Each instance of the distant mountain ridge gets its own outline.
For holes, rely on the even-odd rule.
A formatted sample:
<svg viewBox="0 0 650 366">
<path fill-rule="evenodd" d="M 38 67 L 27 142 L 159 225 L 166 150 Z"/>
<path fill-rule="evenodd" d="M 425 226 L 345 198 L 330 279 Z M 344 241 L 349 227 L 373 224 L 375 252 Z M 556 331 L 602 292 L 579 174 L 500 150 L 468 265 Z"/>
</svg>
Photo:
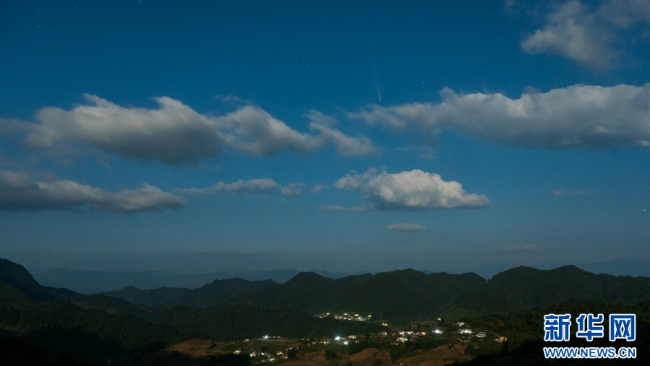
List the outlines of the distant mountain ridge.
<svg viewBox="0 0 650 366">
<path fill-rule="evenodd" d="M 568 301 L 584 301 L 619 302 L 632 304 L 645 300 L 650 300 L 650 278 L 646 277 L 615 276 L 603 274 L 596 274 L 585 271 L 575 266 L 566 266 L 550 270 L 540 270 L 529 267 L 519 267 L 502 272 L 492 277 L 490 281 L 463 294 L 457 300 L 458 307 L 485 313 L 501 313 L 531 309 L 535 307 L 549 306 Z"/>
<path fill-rule="evenodd" d="M 84 294 L 101 293 L 120 290 L 126 287 L 135 287 L 139 289 L 156 289 L 162 287 L 189 288 L 197 288 L 216 280 L 239 278 L 251 281 L 272 280 L 279 283 L 287 282 L 301 271 L 293 269 L 258 271 L 216 272 L 202 274 L 186 274 L 164 271 L 114 272 L 107 272 L 84 270 L 71 270 L 60 268 L 56 268 L 45 271 L 32 268 L 31 273 L 38 282 L 46 286 L 63 287 Z M 351 275 L 346 273 L 331 273 L 326 271 L 310 270 L 325 277 L 339 278 Z"/>
<path fill-rule="evenodd" d="M 574 265 L 583 270 L 597 274 L 607 274 L 617 276 L 650 277 L 650 261 L 629 259 L 616 259 L 616 260 Z M 487 279 L 507 270 L 518 267 L 517 265 L 504 263 L 492 264 L 468 267 L 457 269 L 447 270 L 448 273 L 457 274 L 473 272 Z M 541 270 L 550 270 L 569 265 L 568 263 L 547 263 L 529 266 Z M 422 271 L 426 273 L 433 273 L 429 271 Z"/>
<path fill-rule="evenodd" d="M 274 281 L 219 280 L 194 291 L 198 296 L 183 298 L 191 290 L 163 288 L 155 290 L 124 289 L 121 294 L 137 301 L 144 292 L 147 299 L 162 300 L 150 294 L 165 296 L 198 305 L 211 307 L 205 309 L 175 306 L 167 311 L 161 308 L 155 310 L 143 305 L 133 304 L 121 298 L 98 294 L 84 295 L 68 290 L 41 286 L 24 267 L 16 263 L 0 258 L 0 336 L 18 338 L 38 347 L 42 346 L 54 354 L 65 352 L 83 360 L 106 365 L 107 358 L 126 352 L 154 351 L 199 335 L 206 335 L 214 339 L 231 339 L 243 336 L 258 337 L 269 333 L 300 337 L 307 336 L 330 337 L 341 332 L 348 334 L 373 332 L 382 329 L 381 325 L 318 318 L 306 313 L 287 309 L 275 310 L 257 308 L 241 305 L 210 306 L 242 293 L 270 286 L 278 286 Z"/>
<path fill-rule="evenodd" d="M 44 271 L 31 268 L 30 273 L 41 285 L 53 287 L 66 288 L 84 294 L 101 293 L 120 290 L 130 286 L 145 290 L 163 287 L 184 288 L 198 288 L 215 280 L 238 278 L 250 281 L 271 280 L 279 283 L 283 283 L 288 281 L 301 271 L 289 269 L 262 271 L 215 272 L 203 274 L 186 274 L 164 271 L 108 272 L 56 268 Z M 650 277 L 650 261 L 623 259 L 609 261 L 576 265 L 579 268 L 597 274 L 608 274 L 618 276 L 626 275 Z M 444 270 L 451 274 L 475 273 L 484 278 L 488 279 L 501 272 L 518 266 L 502 262 L 501 264 L 492 264 Z M 335 273 L 313 269 L 308 271 L 332 279 L 371 273 L 367 271 L 362 271 L 354 273 Z M 558 268 L 568 264 L 548 263 L 532 266 L 534 268 L 548 270 Z M 442 271 L 420 270 L 425 274 L 438 273 Z"/>
<path fill-rule="evenodd" d="M 288 308 L 312 313 L 331 312 L 354 312 L 365 315 L 370 314 L 379 319 L 384 319 L 434 317 L 438 315 L 440 306 L 449 302 L 462 293 L 486 281 L 476 274 L 451 275 L 446 273 L 425 274 L 414 270 L 408 269 L 369 275 L 351 276 L 335 280 L 326 278 L 313 273 L 301 273 L 286 283 L 241 294 L 231 301 L 269 309 Z"/>
<path fill-rule="evenodd" d="M 313 314 L 330 312 L 335 313 L 353 312 L 365 315 L 371 314 L 376 319 L 398 320 L 432 318 L 444 315 L 503 313 L 553 305 L 567 301 L 579 300 L 624 302 L 631 304 L 650 299 L 650 278 L 594 274 L 580 269 L 575 266 L 566 266 L 550 270 L 542 270 L 521 266 L 497 274 L 488 281 L 474 273 L 461 274 L 435 273 L 427 274 L 413 270 L 407 270 L 350 276 L 334 280 L 309 272 L 302 272 L 283 284 L 278 284 L 272 281 L 218 280 L 199 289 L 189 290 L 161 305 L 159 309 L 168 309 L 180 305 L 197 308 L 205 308 L 230 304 L 242 304 L 267 309 L 292 309 Z M 158 290 L 139 290 L 143 293 Z"/>
<path fill-rule="evenodd" d="M 256 281 L 249 281 L 238 278 L 232 279 L 216 280 L 199 288 L 188 291 L 181 295 L 162 304 L 165 309 L 182 306 L 197 308 L 206 308 L 228 304 L 231 300 L 239 295 L 260 289 L 278 285 L 278 283 L 272 280 Z"/>
<path fill-rule="evenodd" d="M 373 274 L 362 274 L 333 279 L 311 272 L 301 272 L 282 284 L 272 281 L 250 281 L 239 278 L 215 281 L 196 289 L 162 287 L 157 289 L 145 290 L 129 287 L 102 295 L 85 296 L 66 290 L 41 287 L 23 267 L 5 260 L 0 272 L 0 288 L 8 288 L 2 295 L 20 300 L 22 295 L 32 299 L 50 301 L 58 296 L 74 296 L 76 305 L 88 308 L 130 314 L 147 319 L 162 311 L 176 307 L 205 308 L 230 304 L 241 304 L 266 309 L 290 309 L 313 314 L 328 312 L 370 314 L 376 319 L 405 320 L 434 318 L 442 315 L 453 316 L 511 312 L 576 300 L 609 301 L 632 303 L 650 299 L 650 277 L 615 276 L 591 273 L 574 266 L 566 266 L 550 270 L 542 270 L 522 266 L 504 271 L 493 276 L 489 281 L 474 273 L 450 274 L 445 272 L 428 274 L 411 269 Z"/>
</svg>

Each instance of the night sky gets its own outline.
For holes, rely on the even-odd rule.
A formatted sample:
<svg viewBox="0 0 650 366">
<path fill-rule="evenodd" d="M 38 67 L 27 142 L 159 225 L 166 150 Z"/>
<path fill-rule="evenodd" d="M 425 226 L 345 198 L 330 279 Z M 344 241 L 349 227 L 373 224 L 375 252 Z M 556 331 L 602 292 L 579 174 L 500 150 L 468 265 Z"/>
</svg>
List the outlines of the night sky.
<svg viewBox="0 0 650 366">
<path fill-rule="evenodd" d="M 411 268 L 437 271 L 497 263 L 535 265 L 547 263 L 578 264 L 616 259 L 650 260 L 650 1 L 473 1 L 192 1 L 3 1 L 0 5 L 0 256 L 43 269 L 58 267 L 123 271 L 155 269 L 191 272 L 294 268 L 352 272 Z"/>
</svg>

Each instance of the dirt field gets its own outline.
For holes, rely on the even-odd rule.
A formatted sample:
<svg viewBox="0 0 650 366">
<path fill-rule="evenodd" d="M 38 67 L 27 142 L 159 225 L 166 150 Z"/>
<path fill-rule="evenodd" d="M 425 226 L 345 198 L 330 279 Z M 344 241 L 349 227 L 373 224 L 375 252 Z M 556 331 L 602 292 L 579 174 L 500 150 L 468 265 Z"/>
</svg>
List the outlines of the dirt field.
<svg viewBox="0 0 650 366">
<path fill-rule="evenodd" d="M 466 346 L 457 344 L 451 350 L 447 345 L 425 351 L 418 351 L 412 356 L 392 362 L 388 350 L 381 350 L 374 348 L 369 348 L 355 354 L 338 353 L 336 361 L 326 360 L 324 351 L 310 352 L 299 352 L 295 360 L 279 360 L 273 363 L 262 363 L 260 358 L 253 359 L 254 364 L 258 365 L 307 366 L 342 366 L 348 364 L 355 366 L 442 366 L 458 360 L 467 360 L 471 358 L 464 354 Z M 193 339 L 172 346 L 147 356 L 137 364 L 142 365 L 149 365 L 157 359 L 164 365 L 176 366 L 195 365 L 197 361 L 206 361 L 212 356 L 232 353 L 233 345 L 223 342 L 214 342 L 202 339 Z M 254 349 L 259 347 L 256 340 L 241 348 L 253 347 Z M 277 345 L 281 347 L 289 346 L 289 344 Z M 298 344 L 291 344 L 292 347 Z"/>
<path fill-rule="evenodd" d="M 448 364 L 458 360 L 468 360 L 471 358 L 464 354 L 466 346 L 457 345 L 452 349 L 445 345 L 425 352 L 418 352 L 416 355 L 400 360 L 395 364 L 403 366 L 440 366 Z"/>
</svg>

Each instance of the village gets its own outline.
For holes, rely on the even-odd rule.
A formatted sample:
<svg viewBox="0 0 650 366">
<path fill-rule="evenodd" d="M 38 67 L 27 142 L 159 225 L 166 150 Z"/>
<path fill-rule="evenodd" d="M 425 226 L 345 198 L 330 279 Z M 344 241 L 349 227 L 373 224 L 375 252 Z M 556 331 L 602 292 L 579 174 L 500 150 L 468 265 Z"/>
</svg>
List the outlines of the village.
<svg viewBox="0 0 650 366">
<path fill-rule="evenodd" d="M 319 358 L 313 354 L 321 352 L 326 361 L 343 360 L 347 354 L 353 361 L 355 353 L 350 353 L 351 350 L 359 349 L 359 353 L 364 352 L 365 347 L 358 347 L 359 343 L 373 345 L 367 349 L 374 349 L 373 354 L 380 355 L 383 348 L 388 358 L 386 362 L 396 361 L 391 349 L 412 343 L 422 343 L 434 341 L 442 344 L 457 356 L 473 342 L 490 341 L 496 343 L 501 343 L 508 341 L 506 337 L 481 329 L 473 329 L 464 322 L 447 323 L 439 320 L 425 325 L 415 324 L 409 325 L 400 330 L 387 330 L 371 334 L 355 335 L 338 335 L 331 338 L 306 338 L 296 339 L 286 338 L 276 335 L 266 335 L 257 339 L 246 339 L 238 344 L 238 348 L 232 349 L 233 344 L 229 345 L 234 355 L 249 355 L 254 364 L 271 363 L 275 364 L 307 358 Z M 362 316 L 352 313 L 335 314 L 326 313 L 315 315 L 319 317 L 332 317 L 339 320 L 358 321 L 371 321 L 372 315 Z"/>
<path fill-rule="evenodd" d="M 374 333 L 356 334 L 334 334 L 329 337 L 313 337 L 297 338 L 287 337 L 280 334 L 266 334 L 261 337 L 228 341 L 212 341 L 204 339 L 193 339 L 180 343 L 157 352 L 151 359 L 143 360 L 142 366 L 160 359 L 161 364 L 182 366 L 195 364 L 193 360 L 206 360 L 212 363 L 226 361 L 241 360 L 246 364 L 258 365 L 311 366 L 380 366 L 384 365 L 415 366 L 441 366 L 469 360 L 480 354 L 500 352 L 508 338 L 480 325 L 461 321 L 447 321 L 440 318 L 398 325 L 390 325 L 374 320 L 370 316 L 352 312 L 339 314 L 333 313 L 316 314 L 317 317 L 331 317 L 339 320 L 352 321 L 378 322 L 385 325 L 385 329 Z"/>
</svg>

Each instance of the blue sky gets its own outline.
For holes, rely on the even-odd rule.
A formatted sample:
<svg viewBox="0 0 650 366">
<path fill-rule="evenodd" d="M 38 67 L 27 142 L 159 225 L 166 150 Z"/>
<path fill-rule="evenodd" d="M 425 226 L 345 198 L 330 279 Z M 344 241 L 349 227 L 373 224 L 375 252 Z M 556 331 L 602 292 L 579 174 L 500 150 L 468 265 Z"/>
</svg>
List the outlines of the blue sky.
<svg viewBox="0 0 650 366">
<path fill-rule="evenodd" d="M 621 258 L 650 259 L 650 85 L 648 81 L 650 1 L 605 1 L 594 2 L 564 1 L 342 2 L 254 1 L 185 3 L 158 1 L 81 2 L 13 1 L 0 6 L 0 252 L 29 266 L 123 270 L 168 269 L 185 272 L 287 268 L 349 271 L 406 268 L 441 270 L 488 264 L 586 263 Z"/>
</svg>

